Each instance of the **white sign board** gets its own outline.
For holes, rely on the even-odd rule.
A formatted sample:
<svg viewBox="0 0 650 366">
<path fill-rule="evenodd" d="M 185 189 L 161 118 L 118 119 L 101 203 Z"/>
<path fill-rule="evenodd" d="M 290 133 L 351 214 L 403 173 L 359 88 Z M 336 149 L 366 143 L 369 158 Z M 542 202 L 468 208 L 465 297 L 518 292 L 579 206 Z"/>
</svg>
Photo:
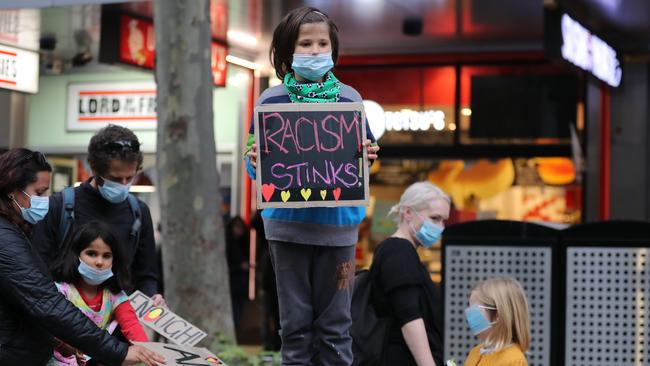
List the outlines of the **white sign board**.
<svg viewBox="0 0 650 366">
<path fill-rule="evenodd" d="M 32 93 L 38 92 L 39 57 L 37 52 L 28 51 L 8 46 L 0 45 L 0 88 Z"/>
<path fill-rule="evenodd" d="M 0 10 L 0 44 L 10 45 L 29 50 L 39 51 L 40 25 L 40 10 L 36 9 L 9 9 L 7 10 Z"/>
<path fill-rule="evenodd" d="M 563 14 L 561 18 L 562 47 L 561 48 L 562 57 L 579 68 L 591 73 L 596 77 L 613 87 L 619 86 L 622 78 L 622 72 L 616 51 L 610 46 L 597 36 L 592 34 L 579 23 L 566 14 Z"/>
<path fill-rule="evenodd" d="M 135 291 L 129 298 L 130 302 L 133 307 L 140 322 L 166 338 L 177 345 L 194 346 L 206 336 L 206 333 L 174 313 L 167 308 L 154 306 L 150 298 L 139 291 Z"/>
<path fill-rule="evenodd" d="M 82 83 L 72 83 L 68 85 L 67 129 L 74 131 L 93 131 L 111 124 L 121 125 L 134 130 L 149 130 L 156 129 L 157 124 L 156 105 L 156 84 L 152 81 L 130 82 Z"/>
<path fill-rule="evenodd" d="M 166 358 L 166 366 L 184 365 L 205 366 L 221 365 L 225 366 L 227 365 L 215 355 L 205 348 L 198 348 L 186 346 L 174 345 L 152 342 L 134 342 L 134 344 L 144 347 L 161 355 Z"/>
</svg>

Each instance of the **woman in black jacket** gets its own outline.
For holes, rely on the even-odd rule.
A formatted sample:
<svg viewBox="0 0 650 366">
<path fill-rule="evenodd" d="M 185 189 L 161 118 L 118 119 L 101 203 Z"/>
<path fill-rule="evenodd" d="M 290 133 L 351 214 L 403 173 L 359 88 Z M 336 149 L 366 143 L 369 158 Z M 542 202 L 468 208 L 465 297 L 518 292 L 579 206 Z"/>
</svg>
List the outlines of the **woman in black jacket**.
<svg viewBox="0 0 650 366">
<path fill-rule="evenodd" d="M 59 293 L 50 278 L 46 275 L 47 269 L 34 251 L 28 238 L 32 226 L 47 214 L 49 201 L 46 195 L 50 183 L 51 167 L 41 153 L 23 149 L 12 149 L 0 156 L 0 365 L 6 366 L 21 365 L 29 366 L 44 365 L 51 357 L 54 343 L 64 341 L 108 365 L 133 364 L 140 362 L 153 366 L 158 362 L 164 364 L 164 358 L 140 346 L 130 346 L 119 341 L 100 329 Z"/>
</svg>

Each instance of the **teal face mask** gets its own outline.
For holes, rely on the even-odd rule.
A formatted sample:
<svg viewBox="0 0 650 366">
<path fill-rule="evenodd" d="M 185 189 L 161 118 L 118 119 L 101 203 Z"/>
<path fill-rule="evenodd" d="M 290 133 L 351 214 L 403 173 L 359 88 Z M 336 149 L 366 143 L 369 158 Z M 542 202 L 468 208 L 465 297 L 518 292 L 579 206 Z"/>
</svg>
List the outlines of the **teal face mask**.
<svg viewBox="0 0 650 366">
<path fill-rule="evenodd" d="M 422 224 L 419 230 L 416 231 L 411 224 L 411 230 L 413 230 L 416 240 L 424 247 L 429 248 L 433 246 L 440 238 L 444 229 L 441 227 L 435 224 L 428 219 L 424 218 L 416 211 L 415 214 L 423 220 Z"/>
<path fill-rule="evenodd" d="M 25 195 L 30 198 L 30 208 L 24 208 L 18 204 L 16 200 L 12 198 L 16 205 L 20 208 L 21 214 L 24 220 L 33 225 L 34 225 L 43 219 L 47 214 L 49 210 L 49 197 L 32 196 L 23 191 L 20 191 Z"/>
<path fill-rule="evenodd" d="M 334 66 L 331 52 L 327 53 L 323 53 L 315 55 L 307 54 L 293 54 L 292 69 L 299 75 L 306 79 L 313 81 L 319 80 Z"/>
<path fill-rule="evenodd" d="M 110 202 L 115 204 L 122 202 L 126 200 L 129 194 L 130 184 L 125 185 L 105 179 L 102 176 L 103 184 L 104 185 L 98 186 L 99 191 L 103 198 Z"/>
<path fill-rule="evenodd" d="M 481 308 L 492 310 L 497 310 L 496 308 L 487 306 L 477 305 L 473 305 L 465 309 L 465 316 L 471 333 L 475 336 L 491 328 L 491 326 L 494 324 L 488 320 L 485 316 L 481 310 Z"/>
</svg>

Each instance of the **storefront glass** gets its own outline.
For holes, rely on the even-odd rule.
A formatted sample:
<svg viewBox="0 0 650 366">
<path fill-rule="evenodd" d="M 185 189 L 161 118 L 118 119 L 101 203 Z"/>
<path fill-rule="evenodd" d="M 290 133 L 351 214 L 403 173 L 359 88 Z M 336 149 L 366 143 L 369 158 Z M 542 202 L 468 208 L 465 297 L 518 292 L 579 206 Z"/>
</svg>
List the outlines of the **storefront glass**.
<svg viewBox="0 0 650 366">
<path fill-rule="evenodd" d="M 366 101 L 370 100 L 376 103 L 366 103 L 367 116 L 372 130 L 384 150 L 371 170 L 371 203 L 366 220 L 361 224 L 357 264 L 362 267 L 370 264 L 375 246 L 396 230 L 394 219 L 386 216 L 392 206 L 397 203 L 404 189 L 413 182 L 427 180 L 441 187 L 452 198 L 452 210 L 448 225 L 471 220 L 491 219 L 532 221 L 554 226 L 573 224 L 581 221 L 582 199 L 581 178 L 570 155 L 556 156 L 543 148 L 561 146 L 564 152 L 571 142 L 571 129 L 579 135 L 583 126 L 578 78 L 561 67 L 546 63 L 535 62 L 521 64 L 350 68 L 336 71 L 341 80 L 357 89 Z M 440 244 L 429 250 L 419 249 L 421 259 L 428 267 L 434 280 L 440 280 Z M 438 119 L 427 111 L 441 112 L 444 118 Z M 418 116 L 433 116 L 429 121 Z M 381 113 L 375 113 L 378 104 Z"/>
<path fill-rule="evenodd" d="M 411 144 L 424 146 L 453 144 L 453 136 L 456 125 L 454 111 L 455 69 L 451 66 L 443 67 L 372 68 L 337 71 L 337 76 L 343 82 L 358 89 L 365 101 L 372 101 L 377 104 L 366 105 L 366 109 L 373 133 L 379 137 L 383 146 Z"/>
</svg>

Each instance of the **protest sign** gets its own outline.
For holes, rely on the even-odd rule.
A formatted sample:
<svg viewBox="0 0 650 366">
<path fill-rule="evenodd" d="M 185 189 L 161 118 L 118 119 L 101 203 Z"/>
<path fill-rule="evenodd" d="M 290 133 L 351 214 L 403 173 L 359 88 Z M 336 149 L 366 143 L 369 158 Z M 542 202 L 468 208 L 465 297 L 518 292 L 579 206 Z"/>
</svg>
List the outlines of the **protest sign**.
<svg viewBox="0 0 650 366">
<path fill-rule="evenodd" d="M 174 313 L 167 308 L 163 307 L 154 306 L 150 298 L 139 291 L 135 291 L 129 298 L 130 302 L 133 307 L 140 322 L 166 338 L 177 345 L 183 345 L 194 346 L 207 335 L 206 333 Z"/>
<path fill-rule="evenodd" d="M 228 366 L 215 355 L 206 349 L 180 345 L 175 345 L 152 342 L 134 342 L 134 344 L 144 347 L 165 357 L 166 361 L 166 366 L 184 365 L 203 366 L 208 366 L 219 365 Z"/>
<path fill-rule="evenodd" d="M 254 119 L 255 140 L 257 147 L 257 160 L 256 175 L 258 208 L 277 207 L 285 208 L 351 206 L 368 205 L 369 192 L 368 187 L 368 167 L 367 152 L 363 145 L 366 138 L 365 114 L 362 103 L 288 103 L 263 105 L 255 108 Z"/>
</svg>

